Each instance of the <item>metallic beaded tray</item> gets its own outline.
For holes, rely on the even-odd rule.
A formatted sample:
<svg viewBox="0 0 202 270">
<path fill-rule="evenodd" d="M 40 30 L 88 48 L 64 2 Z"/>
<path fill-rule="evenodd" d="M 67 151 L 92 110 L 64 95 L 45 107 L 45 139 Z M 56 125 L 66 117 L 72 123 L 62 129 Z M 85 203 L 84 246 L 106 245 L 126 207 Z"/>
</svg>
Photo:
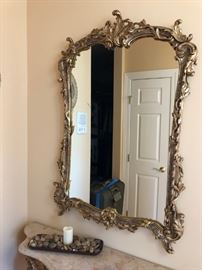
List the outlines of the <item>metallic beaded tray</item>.
<svg viewBox="0 0 202 270">
<path fill-rule="evenodd" d="M 37 234 L 29 241 L 28 246 L 31 249 L 49 251 L 68 253 L 78 254 L 85 255 L 97 255 L 102 251 L 103 245 L 103 241 L 99 239 L 85 237 L 81 237 L 74 235 L 72 244 L 66 245 L 63 242 L 63 235 L 53 234 Z"/>
</svg>

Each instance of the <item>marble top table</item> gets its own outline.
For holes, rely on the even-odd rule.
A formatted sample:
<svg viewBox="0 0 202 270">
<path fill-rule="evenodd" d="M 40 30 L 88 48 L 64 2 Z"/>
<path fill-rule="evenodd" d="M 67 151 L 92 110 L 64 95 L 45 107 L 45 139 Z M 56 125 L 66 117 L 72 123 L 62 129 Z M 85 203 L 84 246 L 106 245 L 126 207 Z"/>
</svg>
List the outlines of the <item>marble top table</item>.
<svg viewBox="0 0 202 270">
<path fill-rule="evenodd" d="M 24 255 L 28 258 L 28 269 L 32 269 L 65 270 L 168 270 L 170 269 L 141 259 L 124 253 L 120 251 L 104 246 L 103 250 L 99 255 L 95 256 L 68 254 L 54 252 L 34 250 L 29 249 L 27 245 L 30 239 L 35 235 L 40 233 L 49 234 L 59 234 L 63 233 L 59 230 L 48 227 L 39 223 L 31 223 L 26 225 L 24 231 L 27 237 L 19 246 L 19 252 Z"/>
</svg>

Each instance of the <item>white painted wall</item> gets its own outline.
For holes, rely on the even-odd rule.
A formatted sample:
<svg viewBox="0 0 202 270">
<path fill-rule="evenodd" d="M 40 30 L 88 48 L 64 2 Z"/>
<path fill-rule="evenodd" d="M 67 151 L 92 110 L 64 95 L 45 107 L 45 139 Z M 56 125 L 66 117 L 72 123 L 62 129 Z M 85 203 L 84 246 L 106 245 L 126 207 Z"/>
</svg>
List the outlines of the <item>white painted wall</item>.
<svg viewBox="0 0 202 270">
<path fill-rule="evenodd" d="M 56 2 L 50 1 L 29 1 L 28 14 L 28 42 L 29 52 L 28 56 L 29 86 L 29 121 L 28 125 L 29 153 L 29 192 L 28 196 L 29 204 L 29 220 L 37 220 L 51 225 L 60 227 L 70 222 L 75 226 L 75 231 L 101 237 L 108 245 L 132 254 L 178 269 L 197 270 L 201 269 L 200 261 L 201 255 L 200 243 L 202 226 L 200 217 L 201 209 L 201 176 L 200 172 L 201 160 L 200 149 L 201 143 L 201 131 L 195 132 L 201 122 L 201 95 L 199 91 L 201 87 L 201 63 L 196 67 L 196 76 L 191 81 L 192 94 L 186 101 L 185 106 L 182 137 L 181 142 L 181 152 L 185 158 L 184 165 L 185 174 L 184 181 L 187 188 L 179 202 L 180 209 L 186 214 L 185 233 L 182 239 L 175 246 L 176 252 L 174 256 L 165 254 L 160 245 L 149 232 L 141 229 L 135 234 L 119 231 L 115 229 L 107 231 L 101 226 L 88 221 L 84 221 L 77 213 L 73 212 L 57 218 L 56 207 L 52 199 L 53 187 L 51 183 L 59 177 L 56 164 L 58 153 L 59 144 L 62 137 L 62 100 L 59 94 L 60 87 L 56 80 L 57 79 L 56 68 L 60 50 L 64 48 L 65 44 L 64 40 L 67 35 L 72 36 L 75 40 L 86 34 L 94 27 L 101 26 L 110 16 L 112 10 L 118 8 L 122 11 L 123 16 L 138 21 L 145 17 L 149 23 L 154 24 L 171 25 L 175 19 L 180 18 L 184 20 L 183 33 L 193 33 L 195 42 L 201 50 L 200 37 L 201 39 L 200 6 L 199 1 L 188 2 L 184 1 L 166 2 L 158 1 L 151 3 L 140 1 L 114 1 L 109 2 L 96 1 L 92 2 L 88 1 L 83 2 L 73 1 Z M 21 259 L 17 252 L 17 245 L 23 239 L 22 228 L 27 219 L 27 95 L 26 88 L 27 84 L 26 53 L 27 46 L 26 33 L 26 1 L 0 1 L 1 11 L 1 50 L 0 54 L 1 62 L 2 84 L 0 94 L 0 146 L 1 152 L 0 177 L 0 270 L 22 269 Z"/>
<path fill-rule="evenodd" d="M 70 189 L 70 196 L 79 198 L 89 203 L 90 201 L 90 160 L 91 138 L 91 76 L 91 49 L 86 51 L 82 52 L 80 56 L 77 61 L 73 74 L 77 83 L 78 91 L 78 97 L 77 102 L 73 111 L 74 132 L 72 136 L 72 144 L 71 165 L 70 178 L 71 182 Z M 87 132 L 84 134 L 77 134 L 77 112 L 83 112 L 87 114 Z M 77 168 L 83 168 L 81 170 Z M 81 187 L 78 190 L 78 186 Z"/>
<path fill-rule="evenodd" d="M 176 19 L 182 18 L 184 22 L 182 26 L 184 34 L 193 33 L 195 43 L 201 48 L 200 40 L 201 36 L 201 10 L 200 1 L 185 1 L 181 0 L 171 1 L 117 1 L 113 0 L 109 1 L 47 1 L 28 1 L 28 140 L 29 154 L 28 165 L 29 169 L 28 188 L 28 198 L 29 220 L 39 221 L 54 226 L 60 227 L 70 223 L 74 226 L 76 232 L 83 233 L 102 238 L 107 245 L 154 262 L 180 270 L 202 270 L 200 262 L 202 252 L 200 244 L 202 223 L 200 218 L 201 208 L 201 157 L 200 153 L 201 135 L 199 128 L 201 121 L 201 98 L 200 87 L 201 63 L 196 68 L 196 76 L 190 80 L 192 93 L 185 103 L 182 135 L 181 140 L 181 152 L 185 159 L 184 164 L 184 182 L 187 188 L 180 198 L 178 206 L 186 216 L 184 237 L 175 245 L 175 255 L 166 254 L 160 244 L 148 230 L 140 229 L 134 234 L 124 231 L 120 231 L 116 228 L 106 231 L 102 225 L 98 225 L 90 221 L 84 221 L 77 212 L 72 211 L 59 218 L 56 214 L 57 208 L 53 201 L 53 181 L 59 178 L 56 163 L 58 157 L 60 141 L 62 137 L 63 118 L 62 105 L 62 100 L 59 93 L 61 87 L 57 82 L 57 62 L 60 56 L 59 51 L 65 48 L 65 37 L 70 36 L 75 40 L 84 36 L 95 27 L 101 27 L 110 17 L 112 10 L 117 9 L 121 10 L 124 18 L 129 18 L 137 22 L 145 18 L 151 25 L 159 25 L 172 26 Z M 82 170 L 82 167 L 76 169 Z"/>
<path fill-rule="evenodd" d="M 0 1 L 0 16 L 1 20 L 0 31 L 0 65 L 0 69 L 2 80 L 0 91 L 0 183 L 0 269 L 5 270 L 22 269 L 26 266 L 22 263 L 23 257 L 18 254 L 17 249 L 18 245 L 24 238 L 23 232 L 23 227 L 27 219 L 27 131 L 27 50 L 26 17 L 26 1 Z"/>
</svg>

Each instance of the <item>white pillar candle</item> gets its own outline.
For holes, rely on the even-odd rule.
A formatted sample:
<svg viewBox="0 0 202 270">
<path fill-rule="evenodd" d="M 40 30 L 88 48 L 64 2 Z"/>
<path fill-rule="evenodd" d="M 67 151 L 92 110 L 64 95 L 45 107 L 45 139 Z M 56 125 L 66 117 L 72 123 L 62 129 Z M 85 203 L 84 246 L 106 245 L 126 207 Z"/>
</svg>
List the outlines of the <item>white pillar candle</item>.
<svg viewBox="0 0 202 270">
<path fill-rule="evenodd" d="M 71 244 L 73 241 L 73 227 L 69 226 L 67 226 L 63 228 L 63 243 L 69 245 L 67 244 Z"/>
</svg>

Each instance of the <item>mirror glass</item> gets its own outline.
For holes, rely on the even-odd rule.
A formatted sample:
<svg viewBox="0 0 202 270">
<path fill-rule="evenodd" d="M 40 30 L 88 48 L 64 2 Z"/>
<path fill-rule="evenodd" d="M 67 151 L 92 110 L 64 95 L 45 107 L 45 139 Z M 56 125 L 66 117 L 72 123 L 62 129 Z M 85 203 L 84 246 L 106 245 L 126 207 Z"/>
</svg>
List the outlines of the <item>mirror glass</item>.
<svg viewBox="0 0 202 270">
<path fill-rule="evenodd" d="M 145 38 L 136 41 L 129 49 L 121 48 L 110 50 L 101 45 L 96 45 L 81 53 L 77 60 L 73 73 L 77 83 L 78 91 L 78 100 L 73 112 L 73 119 L 75 128 L 72 138 L 72 151 L 70 197 L 77 197 L 101 209 L 108 207 L 116 208 L 119 213 L 127 216 L 149 218 L 163 222 L 166 203 L 168 166 L 169 162 L 169 139 L 172 121 L 171 116 L 173 109 L 178 72 L 178 66 L 173 48 L 166 42 L 158 41 L 151 38 Z"/>
</svg>

